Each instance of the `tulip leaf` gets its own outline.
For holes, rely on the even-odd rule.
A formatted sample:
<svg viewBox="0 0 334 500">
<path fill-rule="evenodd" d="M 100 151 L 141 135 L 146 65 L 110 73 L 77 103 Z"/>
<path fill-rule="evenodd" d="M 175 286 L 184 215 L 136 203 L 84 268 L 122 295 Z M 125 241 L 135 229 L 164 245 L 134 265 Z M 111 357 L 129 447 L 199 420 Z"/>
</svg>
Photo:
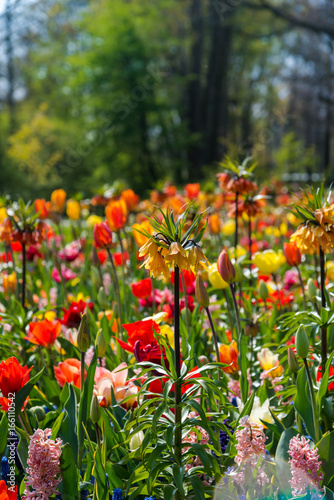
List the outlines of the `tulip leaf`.
<svg viewBox="0 0 334 500">
<path fill-rule="evenodd" d="M 288 454 L 289 445 L 291 438 L 298 435 L 297 429 L 290 428 L 285 430 L 282 434 L 277 447 L 275 457 L 275 461 L 277 469 L 277 474 L 283 493 L 288 497 L 286 498 L 291 498 L 291 489 L 289 481 L 291 478 L 291 473 L 290 466 L 288 462 L 290 458 Z"/>
<path fill-rule="evenodd" d="M 78 440 L 76 431 L 77 425 L 77 420 L 76 416 L 77 414 L 76 410 L 77 404 L 77 400 L 75 390 L 71 384 L 69 387 L 70 394 L 68 399 L 65 405 L 64 412 L 66 413 L 66 417 L 63 423 L 60 428 L 60 436 L 64 443 L 69 443 L 73 452 L 75 460 L 78 454 Z"/>
<path fill-rule="evenodd" d="M 0 425 L 0 454 L 1 456 L 4 452 L 6 448 L 7 444 L 8 421 L 7 413 L 4 413 L 1 420 Z M 10 438 L 12 436 L 9 436 L 9 440 Z"/>
<path fill-rule="evenodd" d="M 248 362 L 247 355 L 247 343 L 248 339 L 245 335 L 241 335 L 239 349 L 239 359 L 238 359 L 241 372 L 240 382 L 240 386 L 242 402 L 245 404 L 248 398 L 249 386 L 247 375 Z"/>
<path fill-rule="evenodd" d="M 79 500 L 80 496 L 79 489 L 79 481 L 78 472 L 72 450 L 69 444 L 65 444 L 62 448 L 62 453 L 60 459 L 62 481 L 59 485 L 59 490 L 61 494 L 61 498 L 64 500 Z"/>
<path fill-rule="evenodd" d="M 21 410 L 24 405 L 26 399 L 29 395 L 34 386 L 43 374 L 44 368 L 39 372 L 26 383 L 18 392 L 15 397 L 15 416 L 17 417 L 19 414 Z"/>
<path fill-rule="evenodd" d="M 300 371 L 299 371 L 296 384 L 297 390 L 295 399 L 294 404 L 296 410 L 303 420 L 306 426 L 307 431 L 313 440 L 315 441 L 315 427 L 313 419 L 312 408 L 311 403 L 310 390 L 306 372 L 304 365 Z"/>
<path fill-rule="evenodd" d="M 326 484 L 330 489 L 334 489 L 334 430 L 325 434 L 322 438 L 317 445 L 318 452 L 319 452 L 321 463 L 321 468 L 324 474 L 323 484 Z"/>
<path fill-rule="evenodd" d="M 318 409 L 318 414 L 320 414 L 323 401 L 326 395 L 328 390 L 328 386 L 329 374 L 333 357 L 334 354 L 333 351 L 326 363 L 326 367 L 324 375 L 322 377 L 320 387 L 318 392 L 316 398 Z"/>
</svg>

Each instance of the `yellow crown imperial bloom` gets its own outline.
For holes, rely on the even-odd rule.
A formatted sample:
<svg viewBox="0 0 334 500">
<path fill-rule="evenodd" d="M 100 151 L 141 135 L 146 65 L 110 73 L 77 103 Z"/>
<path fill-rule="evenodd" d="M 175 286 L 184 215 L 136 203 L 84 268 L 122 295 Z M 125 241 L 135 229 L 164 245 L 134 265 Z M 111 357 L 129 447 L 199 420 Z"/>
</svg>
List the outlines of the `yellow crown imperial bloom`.
<svg viewBox="0 0 334 500">
<path fill-rule="evenodd" d="M 194 268 L 196 273 L 203 270 L 207 270 L 210 264 L 208 260 L 204 254 L 201 248 L 197 246 L 194 246 L 190 248 L 188 255 L 188 259 L 189 265 L 193 267 Z"/>
<path fill-rule="evenodd" d="M 305 254 L 312 254 L 316 251 L 318 252 L 320 246 L 324 253 L 328 253 L 333 250 L 334 246 L 334 234 L 330 231 L 326 231 L 322 226 L 318 226 L 302 224 L 298 228 L 293 234 L 290 238 L 290 242 L 295 242 L 300 251 Z"/>
<path fill-rule="evenodd" d="M 146 241 L 146 242 L 139 250 L 139 256 L 142 257 L 148 254 L 150 257 L 155 258 L 159 250 L 159 248 L 153 238 L 151 238 Z"/>
<path fill-rule="evenodd" d="M 145 260 L 141 267 L 146 267 L 144 268 L 150 271 L 150 275 L 155 278 L 161 278 L 161 275 L 163 275 L 167 281 L 170 277 L 170 273 L 168 268 L 163 257 L 160 252 L 156 252 L 158 253 L 153 257 L 148 256 Z"/>
<path fill-rule="evenodd" d="M 175 267 L 176 266 L 180 268 L 181 269 L 188 269 L 189 267 L 189 263 L 186 250 L 183 248 L 180 242 L 172 242 L 170 245 L 169 249 L 165 257 L 165 262 L 171 264 Z"/>
<path fill-rule="evenodd" d="M 316 209 L 314 213 L 315 218 L 316 218 L 320 225 L 324 227 L 326 229 L 324 225 L 325 224 L 330 224 L 332 227 L 334 224 L 334 205 L 332 205 L 328 207 L 324 207 L 320 209 Z"/>
</svg>

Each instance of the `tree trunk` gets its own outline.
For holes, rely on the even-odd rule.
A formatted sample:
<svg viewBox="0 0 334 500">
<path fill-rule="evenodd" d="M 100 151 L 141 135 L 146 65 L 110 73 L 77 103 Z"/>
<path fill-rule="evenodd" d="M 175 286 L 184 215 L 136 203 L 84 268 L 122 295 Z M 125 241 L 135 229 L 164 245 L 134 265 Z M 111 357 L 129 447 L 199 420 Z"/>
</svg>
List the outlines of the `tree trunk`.
<svg viewBox="0 0 334 500">
<path fill-rule="evenodd" d="M 219 16 L 216 9 L 217 1 L 211 0 L 210 5 L 210 13 L 209 18 L 210 22 L 211 42 L 208 65 L 207 76 L 206 96 L 204 105 L 206 110 L 204 123 L 205 129 L 205 143 L 203 155 L 203 163 L 208 164 L 221 159 L 225 149 L 224 143 L 227 133 L 228 111 L 228 68 L 232 37 L 233 30 L 231 23 L 235 9 L 226 11 L 223 18 Z"/>
</svg>

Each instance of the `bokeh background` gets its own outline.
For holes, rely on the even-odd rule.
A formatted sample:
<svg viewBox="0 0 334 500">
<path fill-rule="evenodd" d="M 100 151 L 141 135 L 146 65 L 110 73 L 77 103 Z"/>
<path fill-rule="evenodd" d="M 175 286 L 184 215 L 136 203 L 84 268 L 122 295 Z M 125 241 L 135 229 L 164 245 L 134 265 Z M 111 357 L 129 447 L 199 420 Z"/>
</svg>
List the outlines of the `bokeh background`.
<svg viewBox="0 0 334 500">
<path fill-rule="evenodd" d="M 276 177 L 285 181 L 303 183 L 333 178 L 333 98 L 334 1 L 328 0 L 93 0 L 0 0 L 0 192 L 27 197 L 46 196 L 55 188 L 62 187 L 70 193 L 94 194 L 119 185 L 129 186 L 141 195 L 169 180 L 177 184 L 200 181 L 208 192 L 213 186 L 220 162 L 226 154 L 241 161 L 250 154 L 259 162 L 256 173 L 262 180 Z"/>
</svg>

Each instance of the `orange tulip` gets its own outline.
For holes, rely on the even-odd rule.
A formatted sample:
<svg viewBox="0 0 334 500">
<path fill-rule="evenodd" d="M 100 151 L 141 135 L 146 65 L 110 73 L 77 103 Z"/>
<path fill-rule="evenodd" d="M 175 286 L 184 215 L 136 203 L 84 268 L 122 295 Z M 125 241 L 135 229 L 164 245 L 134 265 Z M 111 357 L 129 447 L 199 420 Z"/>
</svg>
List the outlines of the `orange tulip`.
<svg viewBox="0 0 334 500">
<path fill-rule="evenodd" d="M 221 222 L 218 214 L 213 214 L 209 216 L 209 226 L 212 233 L 213 234 L 219 234 L 221 229 Z"/>
<path fill-rule="evenodd" d="M 126 204 L 128 211 L 134 211 L 139 201 L 139 196 L 135 194 L 133 190 L 132 189 L 128 189 L 128 190 L 123 191 L 121 196 L 121 200 L 125 200 L 124 201 Z"/>
<path fill-rule="evenodd" d="M 81 364 L 79 359 L 73 358 L 69 358 L 63 362 L 59 362 L 58 365 L 54 367 L 54 373 L 58 383 L 62 388 L 66 383 L 72 383 L 75 387 L 80 388 L 81 384 L 80 382 L 81 378 L 80 372 Z M 85 379 L 87 374 L 85 369 Z"/>
<path fill-rule="evenodd" d="M 99 224 L 95 224 L 94 229 L 94 240 L 96 247 L 101 248 L 106 248 L 111 246 L 112 242 L 112 232 L 109 226 L 106 222 L 102 222 Z"/>
<path fill-rule="evenodd" d="M 117 231 L 123 228 L 126 222 L 128 212 L 126 203 L 123 199 L 116 201 L 111 201 L 105 209 L 105 213 L 107 218 L 108 225 L 112 231 Z"/>
<path fill-rule="evenodd" d="M 61 324 L 58 320 L 56 321 L 50 321 L 46 319 L 42 321 L 29 323 L 29 329 L 28 334 L 25 338 L 30 342 L 34 344 L 49 348 L 52 347 L 61 332 Z"/>
<path fill-rule="evenodd" d="M 48 202 L 44 199 L 36 199 L 34 204 L 36 213 L 38 213 L 40 219 L 46 219 L 49 215 L 50 212 L 52 208 L 51 206 L 51 202 Z"/>
<path fill-rule="evenodd" d="M 224 345 L 226 344 L 221 345 L 219 349 L 220 355 L 220 362 L 227 364 L 228 366 L 222 368 L 225 373 L 232 374 L 238 374 L 239 368 L 237 361 L 239 353 L 236 341 L 232 341 L 231 345 Z"/>
<path fill-rule="evenodd" d="M 51 199 L 52 207 L 55 212 L 62 213 L 64 212 L 66 199 L 66 194 L 65 190 L 61 189 L 58 189 L 53 191 L 51 195 Z"/>
<path fill-rule="evenodd" d="M 198 183 L 190 183 L 185 186 L 185 193 L 186 197 L 190 200 L 192 200 L 196 199 L 199 193 L 200 189 L 200 184 Z"/>
<path fill-rule="evenodd" d="M 284 246 L 284 254 L 288 265 L 292 267 L 300 265 L 301 261 L 301 255 L 300 251 L 295 242 L 290 242 L 292 243 L 284 243 L 283 248 Z"/>
<path fill-rule="evenodd" d="M 132 226 L 133 236 L 138 246 L 141 247 L 150 239 L 143 234 L 140 232 L 145 232 L 145 231 L 151 235 L 153 235 L 153 228 L 149 222 L 145 220 L 142 224 L 136 223 Z"/>
</svg>

